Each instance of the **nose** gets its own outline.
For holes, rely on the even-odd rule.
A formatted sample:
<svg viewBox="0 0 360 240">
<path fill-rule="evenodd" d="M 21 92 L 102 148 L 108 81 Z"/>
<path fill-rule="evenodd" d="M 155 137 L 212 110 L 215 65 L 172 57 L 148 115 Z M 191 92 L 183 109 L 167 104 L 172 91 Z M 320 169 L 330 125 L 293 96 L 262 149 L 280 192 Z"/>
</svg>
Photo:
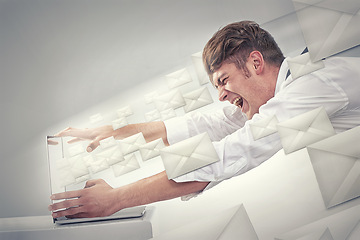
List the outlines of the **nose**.
<svg viewBox="0 0 360 240">
<path fill-rule="evenodd" d="M 219 101 L 226 101 L 228 96 L 228 93 L 224 86 L 219 86 L 218 89 L 219 97 Z"/>
</svg>

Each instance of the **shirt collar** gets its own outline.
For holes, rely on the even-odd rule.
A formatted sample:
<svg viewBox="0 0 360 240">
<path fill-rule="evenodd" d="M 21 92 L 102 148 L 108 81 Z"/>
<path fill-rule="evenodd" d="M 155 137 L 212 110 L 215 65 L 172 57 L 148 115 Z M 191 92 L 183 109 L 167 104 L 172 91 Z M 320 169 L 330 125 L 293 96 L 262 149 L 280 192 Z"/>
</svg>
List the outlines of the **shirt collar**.
<svg viewBox="0 0 360 240">
<path fill-rule="evenodd" d="M 285 58 L 281 65 L 279 70 L 277 79 L 275 91 L 274 95 L 276 95 L 280 90 L 280 88 L 283 83 L 286 79 L 287 72 L 289 69 L 289 67 L 286 59 Z"/>
</svg>

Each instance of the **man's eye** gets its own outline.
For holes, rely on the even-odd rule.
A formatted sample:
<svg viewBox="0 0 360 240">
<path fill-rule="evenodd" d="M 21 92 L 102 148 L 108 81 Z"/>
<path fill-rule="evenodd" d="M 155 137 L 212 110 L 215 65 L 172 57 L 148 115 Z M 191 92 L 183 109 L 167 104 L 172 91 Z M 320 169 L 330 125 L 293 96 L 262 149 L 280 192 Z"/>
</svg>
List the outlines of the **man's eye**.
<svg viewBox="0 0 360 240">
<path fill-rule="evenodd" d="M 220 82 L 222 82 L 219 84 L 224 85 L 227 83 L 228 77 L 225 77 L 227 78 L 223 78 Z"/>
</svg>

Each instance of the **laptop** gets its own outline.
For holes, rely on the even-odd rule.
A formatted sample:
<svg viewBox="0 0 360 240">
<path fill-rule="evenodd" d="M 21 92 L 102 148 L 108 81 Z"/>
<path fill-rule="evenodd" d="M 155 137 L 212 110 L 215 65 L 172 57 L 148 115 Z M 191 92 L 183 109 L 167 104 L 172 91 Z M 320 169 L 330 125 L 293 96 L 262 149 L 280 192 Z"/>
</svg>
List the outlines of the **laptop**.
<svg viewBox="0 0 360 240">
<path fill-rule="evenodd" d="M 47 136 L 46 140 L 47 148 L 47 155 L 50 180 L 50 188 L 51 194 L 81 189 L 84 188 L 86 181 L 95 178 L 101 178 L 105 180 L 114 178 L 110 169 L 105 169 L 101 172 L 94 174 L 88 169 L 83 158 L 89 157 L 86 151 L 81 151 L 81 144 L 79 145 L 68 144 L 66 138 L 51 136 Z M 104 217 L 86 218 L 66 218 L 68 217 L 53 218 L 53 222 L 60 225 L 67 224 L 94 222 L 115 220 L 124 219 L 131 219 L 143 217 L 146 211 L 146 206 L 139 206 L 121 210 L 109 216 Z M 68 163 L 70 158 L 70 162 L 77 161 L 75 171 L 71 168 L 75 166 Z M 52 200 L 52 203 L 59 202 Z"/>
</svg>

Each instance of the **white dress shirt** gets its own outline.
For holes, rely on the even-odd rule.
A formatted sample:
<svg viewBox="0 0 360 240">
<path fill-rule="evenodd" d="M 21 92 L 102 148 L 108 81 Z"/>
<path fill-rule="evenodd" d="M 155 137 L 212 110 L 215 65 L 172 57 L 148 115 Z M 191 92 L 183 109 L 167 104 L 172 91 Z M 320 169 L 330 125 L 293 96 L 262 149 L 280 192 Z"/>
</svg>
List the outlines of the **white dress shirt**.
<svg viewBox="0 0 360 240">
<path fill-rule="evenodd" d="M 282 148 L 279 135 L 276 133 L 254 141 L 249 127 L 250 123 L 275 115 L 280 122 L 322 106 L 324 107 L 336 132 L 341 132 L 360 125 L 360 58 L 347 58 L 333 57 L 324 60 L 325 68 L 292 80 L 291 74 L 285 81 L 288 65 L 285 58 L 279 71 L 274 97 L 260 107 L 259 113 L 254 115 L 251 120 L 247 120 L 241 109 L 235 106 L 226 107 L 218 112 L 210 114 L 204 114 L 197 112 L 191 113 L 179 118 L 172 119 L 165 121 L 168 141 L 172 144 L 203 132 L 207 131 L 219 156 L 220 161 L 173 179 L 177 182 L 196 181 L 210 181 L 205 190 L 210 188 L 224 180 L 246 172 L 267 160 Z"/>
</svg>

